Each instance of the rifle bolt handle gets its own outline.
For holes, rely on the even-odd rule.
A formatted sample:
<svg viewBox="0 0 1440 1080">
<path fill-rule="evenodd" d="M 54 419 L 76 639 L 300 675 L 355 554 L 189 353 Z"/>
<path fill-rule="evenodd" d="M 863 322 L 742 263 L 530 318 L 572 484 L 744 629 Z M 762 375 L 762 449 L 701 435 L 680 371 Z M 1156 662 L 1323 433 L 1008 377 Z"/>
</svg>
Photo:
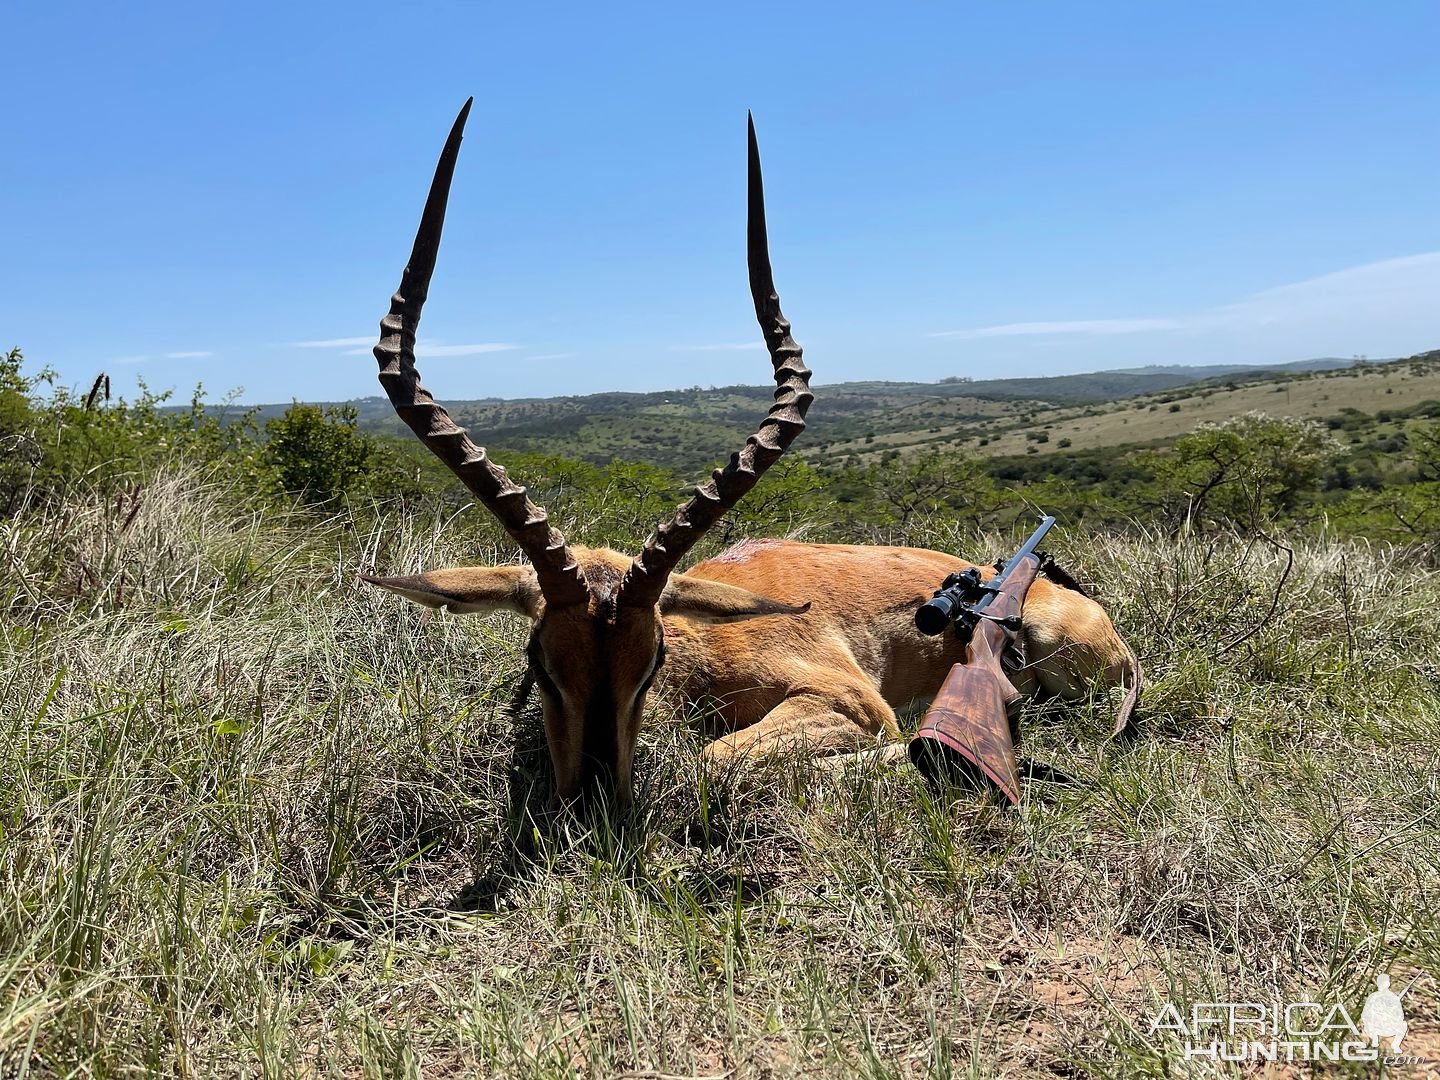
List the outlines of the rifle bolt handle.
<svg viewBox="0 0 1440 1080">
<path fill-rule="evenodd" d="M 1019 632 L 1022 628 L 1023 623 L 1021 617 L 1017 615 L 1002 617 L 989 615 L 982 612 L 978 614 L 982 617 L 998 623 L 1005 629 L 1012 632 Z"/>
</svg>

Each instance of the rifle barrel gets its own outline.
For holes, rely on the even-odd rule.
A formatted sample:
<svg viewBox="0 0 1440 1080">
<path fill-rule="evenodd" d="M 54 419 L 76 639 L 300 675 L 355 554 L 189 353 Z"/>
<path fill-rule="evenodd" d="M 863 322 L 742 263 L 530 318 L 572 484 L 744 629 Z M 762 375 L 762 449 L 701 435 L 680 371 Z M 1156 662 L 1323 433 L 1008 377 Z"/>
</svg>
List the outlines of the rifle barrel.
<svg viewBox="0 0 1440 1080">
<path fill-rule="evenodd" d="M 974 610 L 979 611 L 989 606 L 1006 582 L 1017 565 L 1026 558 L 1034 554 L 1035 550 L 1056 522 L 1056 517 L 1046 515 L 1018 551 L 1006 562 L 1003 570 L 986 583 L 987 591 L 973 606 Z"/>
</svg>

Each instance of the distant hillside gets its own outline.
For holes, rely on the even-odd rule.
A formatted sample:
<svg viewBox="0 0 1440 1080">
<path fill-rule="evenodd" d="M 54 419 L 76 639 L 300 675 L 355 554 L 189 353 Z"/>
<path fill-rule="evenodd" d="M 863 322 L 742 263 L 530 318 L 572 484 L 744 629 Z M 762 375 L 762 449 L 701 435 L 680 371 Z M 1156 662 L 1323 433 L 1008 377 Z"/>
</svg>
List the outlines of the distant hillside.
<svg viewBox="0 0 1440 1080">
<path fill-rule="evenodd" d="M 1265 371 L 1286 372 L 1295 372 L 1331 370 L 1356 366 L 1357 360 L 1327 357 L 1276 364 L 1248 365 L 1239 364 L 1190 366 L 1180 365 L 1147 365 L 1143 367 L 1115 370 L 1123 372 L 1137 374 L 1164 373 L 1196 373 L 1207 379 L 1231 375 L 1254 375 Z M 1384 363 L 1390 360 L 1380 360 L 1376 363 Z"/>
<path fill-rule="evenodd" d="M 964 439 L 974 445 L 983 432 L 1001 433 L 1027 427 L 1036 413 L 1102 409 L 1116 402 L 1164 395 L 1185 388 L 1228 381 L 1267 382 L 1351 367 L 1352 361 L 1328 358 L 1277 365 L 1160 366 L 1057 376 L 974 380 L 953 378 L 934 383 L 872 381 L 817 385 L 818 405 L 810 413 L 804 443 L 806 456 L 868 455 L 888 449 Z M 641 393 L 616 392 L 543 398 L 450 401 L 445 404 L 479 443 L 498 451 L 544 452 L 604 463 L 616 458 L 654 462 L 689 471 L 707 469 L 739 445 L 738 440 L 751 430 L 773 398 L 772 386 L 730 386 Z M 398 434 L 405 432 L 386 399 L 376 396 L 351 402 L 367 430 Z M 262 420 L 283 412 L 287 405 L 267 405 L 258 410 Z"/>
<path fill-rule="evenodd" d="M 1113 400 L 1160 392 L 1212 379 L 1241 375 L 1251 379 L 1269 374 L 1338 369 L 1353 366 L 1353 361 L 1334 358 L 1319 358 L 1282 364 L 1264 365 L 1154 365 L 1138 368 L 1109 370 L 1092 373 L 1046 377 L 984 380 L 964 384 L 968 393 L 982 398 L 1083 403 Z"/>
<path fill-rule="evenodd" d="M 1167 445 L 1202 422 L 1215 422 L 1252 410 L 1288 417 L 1326 419 L 1361 414 L 1386 422 L 1389 414 L 1406 412 L 1423 402 L 1440 402 L 1440 354 L 1439 350 L 1400 361 L 1319 368 L 1294 367 L 1285 372 L 1247 370 L 1160 392 L 1097 404 L 1027 405 L 1023 410 L 983 421 L 901 426 L 893 425 L 886 431 L 826 445 L 823 458 L 873 460 L 894 452 L 905 454 L 941 447 L 962 447 L 990 455 L 1043 455 L 1114 447 Z"/>
</svg>

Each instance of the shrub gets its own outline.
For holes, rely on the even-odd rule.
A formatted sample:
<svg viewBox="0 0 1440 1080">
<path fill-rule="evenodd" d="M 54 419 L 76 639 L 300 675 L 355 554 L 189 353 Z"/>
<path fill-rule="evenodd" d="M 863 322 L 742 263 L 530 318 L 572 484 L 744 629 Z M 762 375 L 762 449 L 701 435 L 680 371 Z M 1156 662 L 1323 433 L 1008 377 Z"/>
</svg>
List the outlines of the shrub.
<svg viewBox="0 0 1440 1080">
<path fill-rule="evenodd" d="M 357 429 L 357 411 L 350 405 L 327 407 L 295 403 L 281 416 L 266 422 L 265 429 L 266 440 L 261 455 L 261 464 L 279 491 L 317 505 L 332 503 L 348 495 L 371 489 L 373 476 L 381 465 L 380 449 L 374 437 Z"/>
<path fill-rule="evenodd" d="M 88 395 L 80 396 L 63 387 L 54 387 L 54 373 L 45 367 L 33 376 L 23 375 L 21 350 L 13 349 L 0 360 L 0 504 L 0 514 L 12 514 L 23 499 L 48 503 L 78 488 L 104 498 L 149 483 L 157 470 L 185 463 L 223 464 L 230 472 L 245 475 L 256 445 L 255 432 L 248 413 L 228 423 L 206 408 L 203 389 L 197 386 L 188 408 L 167 407 L 169 392 L 153 393 L 142 384 L 136 401 L 110 401 L 108 377 L 99 376 Z"/>
<path fill-rule="evenodd" d="M 1212 519 L 1258 528 L 1279 514 L 1295 512 L 1303 496 L 1316 492 L 1329 469 L 1346 451 L 1322 425 L 1313 421 L 1276 417 L 1251 411 L 1217 424 L 1203 424 L 1177 441 L 1169 454 L 1154 455 L 1157 486 L 1172 512 L 1197 523 Z"/>
</svg>

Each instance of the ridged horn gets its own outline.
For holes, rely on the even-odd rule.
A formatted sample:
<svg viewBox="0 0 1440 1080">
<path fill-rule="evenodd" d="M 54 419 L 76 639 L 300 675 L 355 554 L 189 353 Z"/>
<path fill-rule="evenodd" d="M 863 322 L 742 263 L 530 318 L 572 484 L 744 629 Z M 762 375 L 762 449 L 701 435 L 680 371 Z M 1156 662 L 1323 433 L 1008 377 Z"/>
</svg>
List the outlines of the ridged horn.
<svg viewBox="0 0 1440 1080">
<path fill-rule="evenodd" d="M 748 119 L 748 186 L 747 253 L 750 284 L 756 312 L 771 359 L 777 386 L 774 402 L 756 433 L 747 438 L 745 446 L 678 508 L 672 520 L 661 525 L 626 571 L 617 602 L 627 606 L 647 606 L 657 603 L 668 578 L 688 550 L 748 492 L 804 428 L 804 417 L 813 398 L 808 382 L 811 372 L 802 363 L 802 349 L 790 336 L 791 326 L 783 315 L 773 281 L 768 247 L 761 168 L 753 116 Z"/>
<path fill-rule="evenodd" d="M 440 156 L 409 261 L 388 313 L 380 324 L 380 339 L 373 352 L 380 366 L 379 379 L 398 415 L 426 446 L 450 468 L 472 493 L 490 510 L 533 563 L 542 592 L 548 604 L 563 607 L 588 601 L 585 577 L 560 533 L 549 526 L 544 509 L 528 501 L 525 488 L 508 477 L 448 414 L 421 385 L 414 354 L 416 332 L 435 265 L 451 183 L 465 124 L 474 98 L 470 98 L 461 109 Z"/>
</svg>

